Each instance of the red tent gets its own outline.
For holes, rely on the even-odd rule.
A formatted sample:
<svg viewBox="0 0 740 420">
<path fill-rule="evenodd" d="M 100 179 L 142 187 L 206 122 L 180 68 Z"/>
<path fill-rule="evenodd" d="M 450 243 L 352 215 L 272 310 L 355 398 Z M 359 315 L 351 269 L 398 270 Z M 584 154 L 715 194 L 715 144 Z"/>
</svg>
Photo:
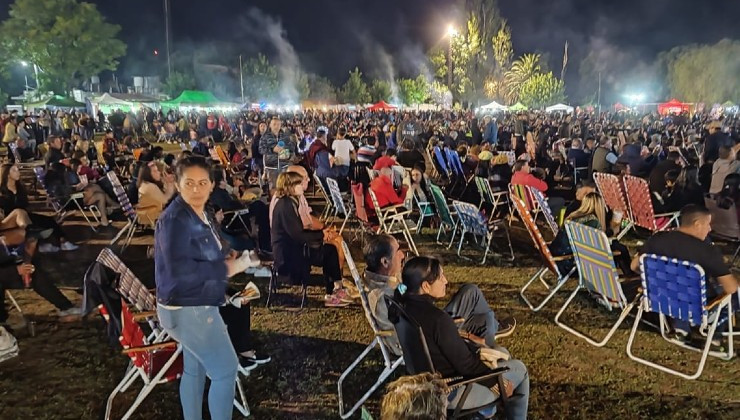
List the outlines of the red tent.
<svg viewBox="0 0 740 420">
<path fill-rule="evenodd" d="M 367 109 L 371 111 L 388 110 L 393 110 L 397 109 L 397 107 L 386 103 L 386 102 L 382 100 L 375 104 L 374 104 Z"/>
<path fill-rule="evenodd" d="M 690 105 L 679 101 L 674 98 L 669 101 L 665 103 L 658 104 L 658 111 L 661 115 L 674 114 L 679 114 L 690 111 Z"/>
</svg>

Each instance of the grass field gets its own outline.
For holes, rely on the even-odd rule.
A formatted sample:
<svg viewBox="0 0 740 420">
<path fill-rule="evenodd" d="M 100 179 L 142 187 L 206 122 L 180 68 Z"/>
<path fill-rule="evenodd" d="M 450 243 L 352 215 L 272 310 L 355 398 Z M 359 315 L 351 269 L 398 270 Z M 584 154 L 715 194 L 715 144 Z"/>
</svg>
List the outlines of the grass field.
<svg viewBox="0 0 740 420">
<path fill-rule="evenodd" d="M 531 382 L 530 419 L 740 419 L 740 365 L 737 358 L 728 362 L 710 358 L 701 378 L 695 381 L 679 379 L 631 361 L 624 352 L 632 321 L 630 317 L 604 348 L 596 348 L 556 326 L 552 318 L 576 284 L 574 280 L 539 313 L 530 312 L 519 298 L 518 290 L 538 266 L 531 244 L 521 229 L 513 229 L 517 260 L 515 266 L 478 265 L 461 259 L 435 242 L 428 231 L 416 237 L 421 253 L 439 255 L 444 261 L 451 294 L 463 283 L 478 283 L 499 316 L 515 316 L 519 324 L 515 333 L 500 342 L 528 366 Z M 322 280 L 317 275 L 309 292 L 309 308 L 299 313 L 264 307 L 264 297 L 254 305 L 252 325 L 260 345 L 274 360 L 244 380 L 254 419 L 338 419 L 336 382 L 339 376 L 371 340 L 370 330 L 359 304 L 343 309 L 324 309 Z M 13 293 L 36 324 L 37 336 L 29 337 L 24 329 L 17 330 L 21 356 L 0 364 L 0 419 L 97 419 L 102 416 L 107 396 L 123 375 L 128 360 L 106 341 L 103 322 L 97 315 L 77 323 L 56 323 L 52 307 L 31 291 L 17 291 Z M 73 240 L 85 244 L 79 251 L 44 256 L 37 262 L 39 275 L 51 276 L 60 285 L 80 287 L 85 270 L 116 231 L 112 227 L 95 235 L 74 216 L 65 226 Z M 664 342 L 654 330 L 640 329 L 636 353 L 685 370 L 694 369 L 699 356 Z M 618 316 L 595 305 L 587 296 L 580 296 L 565 315 L 565 322 L 600 338 Z M 173 419 L 181 417 L 176 383 L 159 386 L 134 414 L 134 419 Z M 346 399 L 353 400 L 361 395 L 380 371 L 381 355 L 375 351 L 347 382 Z M 145 245 L 152 242 L 150 238 L 138 238 L 122 258 L 146 284 L 153 284 L 153 261 L 145 259 Z M 138 390 L 138 384 L 115 400 L 114 418 L 120 417 Z M 365 406 L 377 417 L 381 392 L 376 392 Z M 480 253 L 466 245 L 464 255 L 479 257 Z M 359 247 L 353 243 L 354 259 L 360 263 Z M 81 297 L 73 291 L 64 292 L 78 303 Z M 240 284 L 252 279 L 242 274 L 234 280 Z M 255 281 L 265 292 L 267 279 Z M 535 290 L 535 299 L 544 296 L 543 290 Z M 392 378 L 403 374 L 401 367 Z M 288 291 L 298 297 L 298 289 Z"/>
</svg>

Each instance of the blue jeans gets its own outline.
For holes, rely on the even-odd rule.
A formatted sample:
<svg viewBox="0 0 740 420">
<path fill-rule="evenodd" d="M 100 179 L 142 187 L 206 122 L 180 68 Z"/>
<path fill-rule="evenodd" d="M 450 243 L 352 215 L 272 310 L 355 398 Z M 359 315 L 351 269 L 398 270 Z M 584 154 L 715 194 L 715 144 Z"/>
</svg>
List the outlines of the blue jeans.
<svg viewBox="0 0 740 420">
<path fill-rule="evenodd" d="M 211 420 L 224 420 L 232 418 L 233 404 L 235 393 L 235 381 L 237 376 L 238 360 L 218 308 L 214 306 L 194 306 L 171 310 L 158 305 L 157 311 L 160 322 L 168 334 L 182 345 L 184 369 L 180 384 L 180 396 L 184 420 L 202 420 L 202 407 L 206 376 L 211 380 L 208 398 L 208 404 Z"/>
<path fill-rule="evenodd" d="M 453 318 L 459 317 L 465 320 L 461 327 L 465 331 L 480 337 L 484 338 L 487 346 L 491 347 L 495 347 L 495 336 L 498 330 L 499 326 L 498 322 L 493 311 L 490 307 L 480 289 L 475 284 L 464 284 L 451 299 L 444 309 Z"/>
<path fill-rule="evenodd" d="M 511 359 L 506 361 L 499 361 L 497 366 L 505 366 L 510 369 L 502 375 L 504 378 L 511 382 L 514 390 L 512 396 L 508 398 L 505 408 L 505 415 L 508 420 L 522 420 L 527 418 L 529 393 L 530 394 L 529 378 L 526 366 L 519 360 Z M 463 409 L 467 409 L 486 405 L 496 400 L 497 396 L 488 388 L 479 384 L 475 384 L 471 392 L 465 402 Z M 457 388 L 448 396 L 448 400 L 454 406 L 456 400 L 461 394 L 464 388 Z M 486 417 L 492 417 L 497 411 L 494 406 L 493 408 L 481 411 L 480 414 Z"/>
</svg>

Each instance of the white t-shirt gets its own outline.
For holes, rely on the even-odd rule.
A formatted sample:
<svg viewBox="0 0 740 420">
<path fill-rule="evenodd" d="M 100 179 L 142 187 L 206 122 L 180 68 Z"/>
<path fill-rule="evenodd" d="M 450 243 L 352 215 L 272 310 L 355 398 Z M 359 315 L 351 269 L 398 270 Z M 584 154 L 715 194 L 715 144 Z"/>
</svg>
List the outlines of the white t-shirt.
<svg viewBox="0 0 740 420">
<path fill-rule="evenodd" d="M 354 146 L 350 140 L 346 139 L 335 139 L 332 144 L 332 149 L 335 153 L 335 165 L 340 166 L 350 166 L 350 152 L 355 150 Z"/>
</svg>

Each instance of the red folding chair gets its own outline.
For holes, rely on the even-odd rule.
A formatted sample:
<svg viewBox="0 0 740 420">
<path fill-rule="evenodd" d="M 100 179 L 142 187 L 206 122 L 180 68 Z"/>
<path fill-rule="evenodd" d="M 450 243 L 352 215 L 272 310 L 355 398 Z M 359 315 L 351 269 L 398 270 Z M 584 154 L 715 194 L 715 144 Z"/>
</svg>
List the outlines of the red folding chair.
<svg viewBox="0 0 740 420">
<path fill-rule="evenodd" d="M 652 203 L 648 183 L 644 179 L 628 175 L 625 175 L 623 179 L 626 194 L 630 208 L 632 219 L 635 225 L 647 229 L 652 233 L 664 230 L 668 228 L 672 225 L 678 226 L 679 211 L 660 214 L 655 214 Z"/>
<path fill-rule="evenodd" d="M 617 239 L 621 239 L 634 225 L 634 221 L 628 205 L 622 182 L 616 175 L 596 172 L 592 174 L 598 190 L 608 208 L 612 210 L 621 212 L 625 221 L 622 229 L 617 235 Z"/>
</svg>

